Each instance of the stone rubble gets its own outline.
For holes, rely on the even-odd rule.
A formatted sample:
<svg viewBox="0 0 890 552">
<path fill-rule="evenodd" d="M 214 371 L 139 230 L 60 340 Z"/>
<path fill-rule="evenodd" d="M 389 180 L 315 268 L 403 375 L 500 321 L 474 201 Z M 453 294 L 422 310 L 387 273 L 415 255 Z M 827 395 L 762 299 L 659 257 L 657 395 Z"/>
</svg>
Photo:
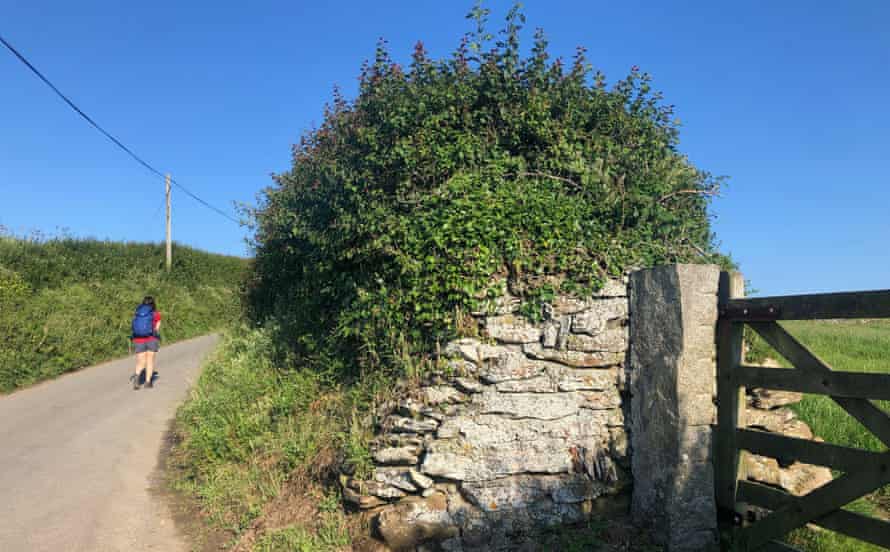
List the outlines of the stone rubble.
<svg viewBox="0 0 890 552">
<path fill-rule="evenodd" d="M 745 412 L 745 423 L 748 428 L 766 431 L 800 439 L 814 439 L 813 432 L 788 406 L 799 402 L 804 397 L 801 393 L 760 389 L 748 389 L 747 394 L 747 406 Z M 745 454 L 745 465 L 749 480 L 781 488 L 793 495 L 802 496 L 832 480 L 831 470 L 826 467 L 794 462 L 786 466 L 775 459 L 752 454 Z M 768 359 L 761 366 L 772 368 L 781 369 L 776 362 Z"/>
</svg>

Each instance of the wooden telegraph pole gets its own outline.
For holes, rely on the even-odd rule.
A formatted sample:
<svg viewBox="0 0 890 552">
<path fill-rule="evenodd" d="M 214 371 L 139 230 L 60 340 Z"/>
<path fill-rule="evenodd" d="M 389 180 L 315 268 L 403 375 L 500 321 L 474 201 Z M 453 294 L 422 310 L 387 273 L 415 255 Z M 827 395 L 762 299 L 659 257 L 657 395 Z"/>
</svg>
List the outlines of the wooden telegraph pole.
<svg viewBox="0 0 890 552">
<path fill-rule="evenodd" d="M 172 266 L 172 253 L 171 230 L 171 179 L 169 174 L 165 174 L 166 194 L 166 270 L 169 272 Z"/>
</svg>

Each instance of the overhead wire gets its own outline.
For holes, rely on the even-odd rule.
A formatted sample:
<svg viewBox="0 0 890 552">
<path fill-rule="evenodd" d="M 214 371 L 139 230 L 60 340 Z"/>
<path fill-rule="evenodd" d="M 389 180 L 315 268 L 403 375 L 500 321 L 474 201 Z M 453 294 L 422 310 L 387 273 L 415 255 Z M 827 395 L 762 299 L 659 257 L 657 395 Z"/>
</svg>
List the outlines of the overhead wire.
<svg viewBox="0 0 890 552">
<path fill-rule="evenodd" d="M 70 107 L 92 126 L 142 166 L 154 174 L 162 178 L 167 178 L 164 174 L 143 159 L 97 123 L 64 94 L 14 47 L 0 35 L 0 42 L 9 50 L 43 82 L 49 87 Z M 241 224 L 241 222 L 198 196 L 171 177 L 171 183 L 196 201 L 236 224 Z"/>
</svg>

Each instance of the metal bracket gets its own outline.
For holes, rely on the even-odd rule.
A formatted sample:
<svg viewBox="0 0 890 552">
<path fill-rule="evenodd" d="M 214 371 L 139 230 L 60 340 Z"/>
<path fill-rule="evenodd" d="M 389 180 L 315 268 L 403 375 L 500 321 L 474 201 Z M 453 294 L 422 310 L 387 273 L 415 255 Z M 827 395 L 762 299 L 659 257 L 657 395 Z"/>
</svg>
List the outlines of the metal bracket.
<svg viewBox="0 0 890 552">
<path fill-rule="evenodd" d="M 729 320 L 742 321 L 774 321 L 779 319 L 781 311 L 778 307 L 770 306 L 752 308 L 748 307 L 735 307 L 729 306 L 720 308 L 720 318 Z"/>
</svg>

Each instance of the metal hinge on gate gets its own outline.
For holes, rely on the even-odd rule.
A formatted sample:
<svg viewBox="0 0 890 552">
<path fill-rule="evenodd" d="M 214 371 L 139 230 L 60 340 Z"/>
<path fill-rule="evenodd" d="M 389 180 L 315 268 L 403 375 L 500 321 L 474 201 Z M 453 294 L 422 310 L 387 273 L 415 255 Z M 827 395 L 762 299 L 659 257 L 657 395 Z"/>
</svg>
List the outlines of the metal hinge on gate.
<svg viewBox="0 0 890 552">
<path fill-rule="evenodd" d="M 780 308 L 771 305 L 760 307 L 749 307 L 733 306 L 720 307 L 720 317 L 726 319 L 744 321 L 774 321 L 780 318 Z"/>
</svg>

